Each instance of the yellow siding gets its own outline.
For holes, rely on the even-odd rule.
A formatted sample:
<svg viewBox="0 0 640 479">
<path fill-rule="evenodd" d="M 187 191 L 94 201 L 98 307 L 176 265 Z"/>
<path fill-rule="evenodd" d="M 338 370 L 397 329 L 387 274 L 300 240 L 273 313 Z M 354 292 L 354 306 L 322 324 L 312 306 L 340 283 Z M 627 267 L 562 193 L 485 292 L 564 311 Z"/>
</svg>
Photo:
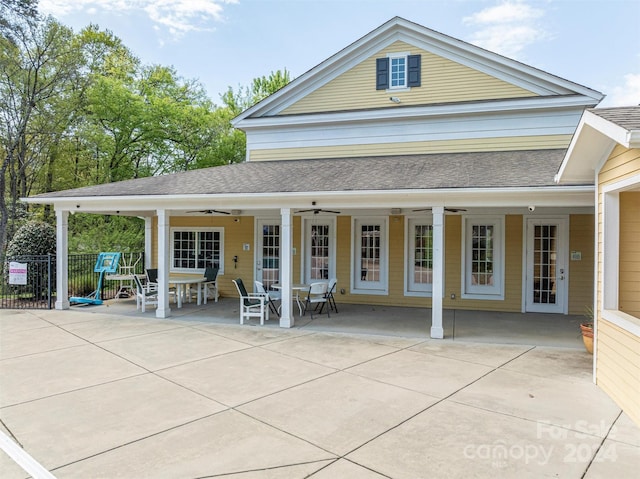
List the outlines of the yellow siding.
<svg viewBox="0 0 640 479">
<path fill-rule="evenodd" d="M 447 275 L 446 293 L 443 307 L 456 309 L 473 310 L 515 312 L 520 312 L 522 308 L 522 265 L 523 217 L 519 215 L 506 215 L 505 220 L 505 256 L 504 300 L 492 300 L 460 299 L 459 293 L 461 286 L 461 262 L 462 240 L 461 234 L 462 230 L 461 217 L 457 217 L 459 225 L 452 229 L 453 241 L 457 240 L 457 244 L 447 241 L 447 265 L 452 267 L 456 274 Z M 456 300 L 450 300 L 450 290 L 453 286 L 457 289 Z M 450 234 L 447 228 L 446 235 Z M 454 266 L 456 262 L 458 266 Z"/>
<path fill-rule="evenodd" d="M 619 310 L 634 316 L 640 319 L 640 196 L 640 192 L 621 192 L 620 197 L 620 229 L 619 252 L 620 257 L 619 272 Z"/>
<path fill-rule="evenodd" d="M 523 217 L 519 215 L 506 215 L 505 223 L 505 300 L 487 300 L 461 299 L 461 284 L 462 216 L 448 215 L 445 220 L 445 294 L 443 302 L 444 309 L 455 309 L 520 312 L 522 300 L 522 261 Z M 336 270 L 338 281 L 337 299 L 343 303 L 431 307 L 431 298 L 404 296 L 405 268 L 405 218 L 400 216 L 389 216 L 389 295 L 350 294 L 352 259 L 351 216 L 338 216 L 336 222 Z M 249 284 L 253 284 L 255 250 L 254 217 L 241 217 L 239 223 L 228 217 L 171 217 L 171 227 L 224 227 L 225 273 L 221 275 L 219 283 L 221 295 L 227 297 L 237 296 L 232 280 L 240 276 Z M 588 303 L 583 294 L 580 278 L 586 276 L 593 277 L 587 267 L 589 262 L 588 243 L 593 236 L 590 230 L 590 215 L 578 215 L 572 218 L 572 237 L 576 236 L 574 246 L 583 251 L 583 260 L 579 266 L 572 264 L 576 284 L 572 283 L 570 295 L 578 298 L 573 303 L 574 312 L 580 314 Z M 295 282 L 301 277 L 302 241 L 302 219 L 294 216 L 293 233 L 293 243 L 296 253 L 293 257 L 293 276 Z M 157 256 L 157 238 L 154 233 L 153 244 L 153 259 L 155 264 Z M 243 251 L 242 246 L 245 242 L 251 245 L 250 251 Z M 238 255 L 238 262 L 235 268 L 232 257 Z M 579 275 L 574 268 L 583 268 Z M 341 288 L 345 290 L 344 294 L 340 293 Z M 453 293 L 456 299 L 450 299 Z"/>
<path fill-rule="evenodd" d="M 407 52 L 411 54 L 421 54 L 421 86 L 412 88 L 405 92 L 393 92 L 393 96 L 399 97 L 402 105 L 420 105 L 438 103 L 528 97 L 537 95 L 532 92 L 481 72 L 400 41 L 398 41 L 362 62 L 286 109 L 282 114 L 293 114 L 364 109 L 394 106 L 389 100 L 390 92 L 385 90 L 376 90 L 376 58 L 384 57 L 389 53 Z"/>
<path fill-rule="evenodd" d="M 639 173 L 640 173 L 640 149 L 627 149 L 618 144 L 614 149 L 598 174 L 598 234 L 597 238 L 598 244 L 598 262 L 596 266 L 598 271 L 596 288 L 597 294 L 598 310 L 602 301 L 602 281 L 603 267 L 602 263 L 603 251 L 603 187 L 608 184 L 623 180 Z M 624 254 L 634 255 L 633 246 Z M 632 215 L 639 210 L 631 208 L 628 213 Z M 626 261 L 620 261 L 621 264 Z M 631 255 L 629 259 L 633 259 Z M 628 296 L 625 300 L 629 300 Z"/>
<path fill-rule="evenodd" d="M 559 149 L 568 147 L 571 137 L 570 135 L 547 135 L 541 136 L 503 137 L 415 142 L 367 144 L 330 146 L 266 149 L 250 150 L 250 161 L 309 159 L 349 157 L 421 154 L 463 152 L 506 151 L 550 149 Z"/>
<path fill-rule="evenodd" d="M 594 240 L 594 215 L 570 215 L 570 238 L 569 251 L 580 251 L 583 258 L 579 261 L 569 261 L 569 314 L 584 314 L 586 306 L 593 306 Z"/>
<path fill-rule="evenodd" d="M 599 174 L 598 184 L 603 186 L 608 183 L 622 180 L 640 172 L 640 149 L 627 149 L 618 145 L 611 154 Z"/>
<path fill-rule="evenodd" d="M 597 345 L 596 382 L 636 423 L 640 424 L 640 371 L 640 339 L 606 320 L 600 319 L 598 325 Z"/>
<path fill-rule="evenodd" d="M 240 277 L 249 285 L 254 282 L 254 217 L 241 217 L 239 222 L 235 222 L 234 218 L 206 216 L 207 217 L 171 217 L 170 227 L 224 227 L 224 261 L 225 269 L 224 274 L 220 274 L 218 278 L 218 284 L 220 295 L 226 297 L 237 297 L 237 292 L 231 280 Z M 157 268 L 157 218 L 154 218 L 153 226 L 152 255 L 152 263 Z M 242 243 L 251 243 L 251 251 L 243 251 Z M 234 268 L 233 256 L 238 256 L 238 261 Z"/>
</svg>

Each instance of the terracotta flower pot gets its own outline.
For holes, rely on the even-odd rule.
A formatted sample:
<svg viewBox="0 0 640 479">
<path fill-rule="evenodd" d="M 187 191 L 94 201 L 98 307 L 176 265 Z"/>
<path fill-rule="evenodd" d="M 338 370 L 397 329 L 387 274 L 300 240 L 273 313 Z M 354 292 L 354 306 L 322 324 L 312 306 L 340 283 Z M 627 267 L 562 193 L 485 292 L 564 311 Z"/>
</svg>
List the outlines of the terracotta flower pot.
<svg viewBox="0 0 640 479">
<path fill-rule="evenodd" d="M 580 326 L 582 334 L 583 341 L 586 349 L 590 354 L 593 354 L 593 324 L 581 324 Z"/>
</svg>

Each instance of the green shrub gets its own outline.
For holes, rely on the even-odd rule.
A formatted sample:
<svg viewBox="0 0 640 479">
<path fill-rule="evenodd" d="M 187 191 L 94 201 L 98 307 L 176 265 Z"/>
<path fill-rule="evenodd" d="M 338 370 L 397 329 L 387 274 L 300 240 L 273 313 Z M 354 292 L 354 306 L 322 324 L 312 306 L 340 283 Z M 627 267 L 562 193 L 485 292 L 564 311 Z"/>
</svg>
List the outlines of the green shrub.
<svg viewBox="0 0 640 479">
<path fill-rule="evenodd" d="M 7 256 L 30 255 L 44 255 L 56 253 L 56 229 L 48 223 L 36 221 L 30 221 L 20 227 L 8 245 L 7 250 Z"/>
</svg>

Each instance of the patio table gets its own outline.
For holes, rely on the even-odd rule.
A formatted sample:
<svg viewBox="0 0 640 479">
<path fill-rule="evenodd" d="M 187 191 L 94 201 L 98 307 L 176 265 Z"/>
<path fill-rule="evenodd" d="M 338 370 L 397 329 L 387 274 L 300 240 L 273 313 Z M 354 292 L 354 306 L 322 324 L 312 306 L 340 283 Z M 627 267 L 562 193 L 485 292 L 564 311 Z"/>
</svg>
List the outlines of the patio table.
<svg viewBox="0 0 640 479">
<path fill-rule="evenodd" d="M 182 309 L 183 301 L 183 297 L 188 285 L 196 284 L 197 290 L 197 305 L 202 305 L 202 285 L 207 279 L 203 276 L 179 276 L 169 275 L 169 284 L 172 284 L 176 286 L 177 307 Z M 191 301 L 191 297 L 189 295 L 189 302 Z"/>
<path fill-rule="evenodd" d="M 310 287 L 310 284 L 292 284 L 291 288 L 293 295 L 293 299 L 295 299 L 299 309 L 300 315 L 301 317 L 303 313 L 302 306 L 299 295 L 300 291 L 308 291 Z M 282 286 L 278 283 L 270 285 L 275 289 L 281 290 Z"/>
</svg>

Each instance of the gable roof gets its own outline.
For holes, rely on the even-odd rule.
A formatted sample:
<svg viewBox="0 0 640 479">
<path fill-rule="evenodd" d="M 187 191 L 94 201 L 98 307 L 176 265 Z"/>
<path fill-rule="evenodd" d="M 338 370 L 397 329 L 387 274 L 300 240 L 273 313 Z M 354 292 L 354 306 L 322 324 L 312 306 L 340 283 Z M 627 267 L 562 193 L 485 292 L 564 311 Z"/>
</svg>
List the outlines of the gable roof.
<svg viewBox="0 0 640 479">
<path fill-rule="evenodd" d="M 300 99 L 324 85 L 393 42 L 400 40 L 501 79 L 536 93 L 544 98 L 575 96 L 575 101 L 584 106 L 594 106 L 603 98 L 603 94 L 594 90 L 465 42 L 435 31 L 400 17 L 395 17 L 390 20 L 305 73 L 275 93 L 238 115 L 233 121 L 235 126 L 242 127 L 245 119 L 276 115 Z"/>
<path fill-rule="evenodd" d="M 556 182 L 566 184 L 594 181 L 596 167 L 609 156 L 615 145 L 619 144 L 627 148 L 640 148 L 640 106 L 632 106 L 597 109 L 590 109 L 584 112 L 561 165 L 556 176 Z"/>
<path fill-rule="evenodd" d="M 37 195 L 28 199 L 35 203 L 64 198 L 156 196 L 215 195 L 253 194 L 257 193 L 280 194 L 306 192 L 375 191 L 483 188 L 535 187 L 554 186 L 553 176 L 566 150 L 535 150 L 531 151 L 512 151 L 434 154 L 376 157 L 342 158 L 286 161 L 250 162 L 207 168 L 153 177 L 142 178 Z"/>
</svg>

